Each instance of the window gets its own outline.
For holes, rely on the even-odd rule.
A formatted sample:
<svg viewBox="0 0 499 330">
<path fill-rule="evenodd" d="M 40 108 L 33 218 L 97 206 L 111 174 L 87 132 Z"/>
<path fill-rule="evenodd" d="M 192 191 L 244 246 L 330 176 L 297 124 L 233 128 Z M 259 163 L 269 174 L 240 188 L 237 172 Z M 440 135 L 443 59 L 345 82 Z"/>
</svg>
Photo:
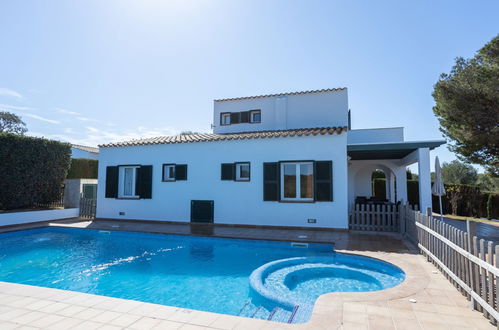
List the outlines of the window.
<svg viewBox="0 0 499 330">
<path fill-rule="evenodd" d="M 121 165 L 117 166 L 106 166 L 105 189 L 105 198 L 152 199 L 152 173 L 153 169 L 152 165 Z"/>
<path fill-rule="evenodd" d="M 261 110 L 254 110 L 250 111 L 250 122 L 253 123 L 261 123 Z"/>
<path fill-rule="evenodd" d="M 96 199 L 97 197 L 97 184 L 83 184 L 82 186 L 82 190 L 83 198 L 90 199 Z"/>
<path fill-rule="evenodd" d="M 246 163 L 235 163 L 235 171 L 236 169 L 235 181 L 250 181 L 250 163 L 248 162 L 244 162 Z"/>
<path fill-rule="evenodd" d="M 250 162 L 238 162 L 234 163 L 221 163 L 221 180 L 232 181 L 250 181 Z"/>
<path fill-rule="evenodd" d="M 314 177 L 313 162 L 286 162 L 281 164 L 281 199 L 285 201 L 313 201 L 314 195 L 313 193 L 314 189 Z"/>
<path fill-rule="evenodd" d="M 231 123 L 231 113 L 221 113 L 221 125 L 230 125 Z"/>
<path fill-rule="evenodd" d="M 175 181 L 176 179 L 176 177 L 175 164 L 164 164 L 163 167 L 163 181 Z"/>
<path fill-rule="evenodd" d="M 220 124 L 223 126 L 236 124 L 243 123 L 261 123 L 261 110 L 256 110 L 247 111 L 239 112 L 225 112 L 220 114 Z"/>
<path fill-rule="evenodd" d="M 185 164 L 179 165 L 181 164 L 163 164 L 163 168 L 162 181 L 164 182 L 183 181 L 187 180 L 187 165 Z"/>
<path fill-rule="evenodd" d="M 139 197 L 136 192 L 136 183 L 139 166 L 120 166 L 119 169 L 118 197 L 123 198 L 137 198 Z"/>
</svg>

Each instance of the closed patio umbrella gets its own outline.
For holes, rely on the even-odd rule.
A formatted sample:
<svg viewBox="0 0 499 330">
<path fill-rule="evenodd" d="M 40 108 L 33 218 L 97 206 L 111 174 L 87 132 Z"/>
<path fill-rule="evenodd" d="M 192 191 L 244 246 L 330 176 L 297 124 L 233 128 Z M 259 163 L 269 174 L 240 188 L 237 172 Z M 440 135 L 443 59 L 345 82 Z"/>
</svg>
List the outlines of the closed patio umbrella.
<svg viewBox="0 0 499 330">
<path fill-rule="evenodd" d="M 436 156 L 435 161 L 435 179 L 434 183 L 432 187 L 432 194 L 439 197 L 440 215 L 442 221 L 443 219 L 442 201 L 442 197 L 446 194 L 444 185 L 442 181 L 441 173 L 441 169 L 438 156 Z"/>
</svg>

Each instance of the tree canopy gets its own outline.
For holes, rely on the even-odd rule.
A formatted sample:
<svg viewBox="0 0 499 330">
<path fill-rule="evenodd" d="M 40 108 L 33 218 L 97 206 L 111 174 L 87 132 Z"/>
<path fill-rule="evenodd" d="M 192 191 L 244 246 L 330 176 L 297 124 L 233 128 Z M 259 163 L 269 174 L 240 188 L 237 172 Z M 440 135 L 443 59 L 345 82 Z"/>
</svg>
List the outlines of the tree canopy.
<svg viewBox="0 0 499 330">
<path fill-rule="evenodd" d="M 11 133 L 19 135 L 23 135 L 27 132 L 27 128 L 25 124 L 20 117 L 13 113 L 0 111 L 0 133 Z"/>
<path fill-rule="evenodd" d="M 441 171 L 442 175 L 442 179 L 445 184 L 463 184 L 472 185 L 476 184 L 478 176 L 477 170 L 472 166 L 468 164 L 463 163 L 457 160 L 455 160 L 449 163 L 444 162 Z"/>
<path fill-rule="evenodd" d="M 434 87 L 433 97 L 436 103 L 433 110 L 439 120 L 443 134 L 450 140 L 449 150 L 457 153 L 458 158 L 465 161 L 482 165 L 495 176 L 499 176 L 499 34 L 487 44 L 471 59 L 457 58 L 454 66 L 449 74 L 442 74 Z"/>
</svg>

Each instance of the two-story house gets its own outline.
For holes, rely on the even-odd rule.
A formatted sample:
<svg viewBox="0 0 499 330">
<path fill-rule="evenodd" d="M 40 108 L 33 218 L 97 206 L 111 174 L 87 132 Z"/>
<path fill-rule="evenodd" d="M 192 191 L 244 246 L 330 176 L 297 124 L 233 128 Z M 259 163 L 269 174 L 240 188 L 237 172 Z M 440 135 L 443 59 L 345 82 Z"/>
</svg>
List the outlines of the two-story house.
<svg viewBox="0 0 499 330">
<path fill-rule="evenodd" d="M 429 151 L 445 141 L 404 142 L 403 128 L 350 130 L 347 88 L 322 90 L 214 100 L 213 133 L 150 138 L 101 145 L 99 159 L 99 179 L 97 218 L 105 218 L 185 222 L 196 221 L 223 224 L 348 228 L 348 213 L 357 197 L 369 198 L 372 194 L 371 177 L 373 170 L 380 169 L 385 172 L 387 180 L 386 189 L 389 202 L 407 201 L 406 166 L 418 162 L 421 208 L 431 206 Z"/>
</svg>

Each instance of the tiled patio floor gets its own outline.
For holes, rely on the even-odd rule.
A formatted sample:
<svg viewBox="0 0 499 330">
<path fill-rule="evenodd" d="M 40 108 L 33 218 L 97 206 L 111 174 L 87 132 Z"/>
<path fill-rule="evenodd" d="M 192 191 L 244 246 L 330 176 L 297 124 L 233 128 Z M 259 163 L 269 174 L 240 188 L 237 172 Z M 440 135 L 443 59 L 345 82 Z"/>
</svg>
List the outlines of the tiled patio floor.
<svg viewBox="0 0 499 330">
<path fill-rule="evenodd" d="M 334 242 L 338 251 L 361 254 L 385 260 L 401 267 L 407 273 L 406 281 L 394 288 L 378 292 L 360 293 L 332 293 L 321 296 L 316 303 L 311 320 L 305 324 L 292 325 L 178 308 L 54 289 L 0 282 L 0 329 L 141 329 L 339 329 L 495 329 L 480 313 L 469 310 L 467 300 L 425 259 L 402 243 L 396 235 L 353 233 L 342 231 L 260 228 L 223 227 L 207 225 L 190 226 L 183 224 L 161 224 L 124 221 L 90 221 L 79 219 L 73 219 L 49 224 L 59 226 L 69 226 L 102 229 L 143 231 L 245 238 L 276 239 L 297 241 Z M 24 225 L 17 228 L 5 228 L 0 231 L 28 228 L 32 225 Z M 409 299 L 417 299 L 415 304 Z"/>
</svg>

